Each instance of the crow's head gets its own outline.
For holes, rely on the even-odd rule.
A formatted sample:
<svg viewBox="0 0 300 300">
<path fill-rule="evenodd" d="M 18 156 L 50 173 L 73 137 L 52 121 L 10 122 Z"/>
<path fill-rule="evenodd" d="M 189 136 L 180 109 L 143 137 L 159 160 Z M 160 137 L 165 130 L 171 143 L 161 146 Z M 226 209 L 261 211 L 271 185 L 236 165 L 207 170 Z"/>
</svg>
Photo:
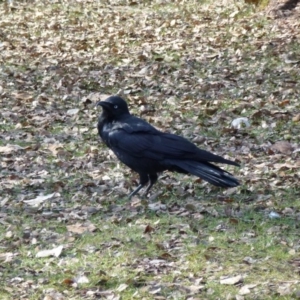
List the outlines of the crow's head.
<svg viewBox="0 0 300 300">
<path fill-rule="evenodd" d="M 101 106 L 103 110 L 103 114 L 112 119 L 118 119 L 118 118 L 129 114 L 129 112 L 127 104 L 125 100 L 118 96 L 111 96 L 109 97 L 103 101 L 99 101 L 96 106 Z"/>
</svg>

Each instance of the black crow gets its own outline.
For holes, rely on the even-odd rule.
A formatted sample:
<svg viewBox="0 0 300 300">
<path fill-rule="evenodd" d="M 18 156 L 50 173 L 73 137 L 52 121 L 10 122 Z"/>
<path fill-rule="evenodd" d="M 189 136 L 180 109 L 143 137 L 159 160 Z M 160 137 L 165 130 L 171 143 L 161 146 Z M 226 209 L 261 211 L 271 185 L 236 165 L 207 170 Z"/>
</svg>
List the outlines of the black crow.
<svg viewBox="0 0 300 300">
<path fill-rule="evenodd" d="M 235 187 L 239 185 L 238 180 L 231 174 L 210 163 L 213 162 L 221 163 L 238 166 L 240 165 L 235 162 L 201 149 L 183 137 L 173 134 L 161 132 L 145 121 L 130 114 L 126 101 L 118 96 L 112 96 L 103 101 L 99 101 L 97 105 L 101 106 L 103 110 L 98 122 L 98 131 L 100 136 L 106 145 L 113 151 L 120 161 L 139 174 L 140 180 L 138 187 L 128 195 L 131 197 L 136 194 L 149 182 L 149 184 L 144 194 L 147 194 L 158 178 L 158 173 L 166 170 L 195 175 L 203 179 L 216 186 L 223 187 Z"/>
</svg>

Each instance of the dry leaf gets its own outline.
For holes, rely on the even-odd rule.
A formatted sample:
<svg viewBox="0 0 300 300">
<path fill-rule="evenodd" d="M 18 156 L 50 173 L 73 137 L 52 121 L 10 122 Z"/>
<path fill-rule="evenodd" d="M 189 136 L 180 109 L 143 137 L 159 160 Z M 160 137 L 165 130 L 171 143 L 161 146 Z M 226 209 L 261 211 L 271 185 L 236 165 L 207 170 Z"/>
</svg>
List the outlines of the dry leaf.
<svg viewBox="0 0 300 300">
<path fill-rule="evenodd" d="M 0 261 L 2 261 L 4 263 L 10 262 L 12 261 L 14 257 L 18 255 L 18 253 L 8 252 L 4 253 L 0 253 Z"/>
<path fill-rule="evenodd" d="M 293 151 L 293 147 L 292 146 L 289 142 L 285 141 L 278 141 L 270 147 L 271 150 L 277 152 L 279 152 L 285 154 L 289 154 Z"/>
<path fill-rule="evenodd" d="M 67 112 L 67 115 L 69 115 L 71 116 L 76 114 L 80 111 L 79 110 L 78 108 L 73 108 L 75 109 L 71 109 L 67 110 L 66 114 Z"/>
<path fill-rule="evenodd" d="M 84 275 L 79 275 L 81 276 L 77 276 L 74 280 L 77 284 L 82 284 L 89 283 L 89 279 Z"/>
<path fill-rule="evenodd" d="M 23 150 L 24 148 L 18 145 L 14 145 L 8 144 L 5 146 L 0 146 L 0 153 L 2 153 L 6 154 L 14 152 L 19 150 Z"/>
<path fill-rule="evenodd" d="M 47 257 L 51 256 L 58 257 L 60 256 L 63 249 L 63 246 L 61 245 L 57 247 L 52 249 L 46 250 L 41 250 L 37 252 L 36 257 L 38 258 Z"/>
<path fill-rule="evenodd" d="M 250 293 L 251 291 L 249 290 L 257 286 L 257 284 L 247 284 L 243 286 L 242 286 L 240 290 L 239 289 L 239 294 L 241 295 L 245 295 Z"/>
<path fill-rule="evenodd" d="M 149 233 L 154 231 L 155 229 L 149 225 L 148 224 L 145 228 L 144 233 Z"/>
<path fill-rule="evenodd" d="M 231 123 L 231 126 L 236 129 L 241 129 L 243 127 L 250 127 L 250 123 L 248 118 L 245 117 L 235 118 Z"/>
<path fill-rule="evenodd" d="M 126 284 L 122 284 L 120 285 L 119 285 L 117 289 L 116 290 L 116 291 L 121 292 L 125 290 L 126 288 L 127 290 L 128 285 Z"/>
<path fill-rule="evenodd" d="M 51 193 L 53 194 L 44 195 L 40 195 L 37 197 L 33 199 L 29 200 L 23 200 L 23 202 L 31 206 L 35 207 L 39 206 L 39 205 L 47 200 L 52 198 L 54 197 L 58 197 L 61 195 L 58 193 Z"/>
<path fill-rule="evenodd" d="M 97 228 L 94 224 L 90 223 L 83 224 L 81 223 L 77 223 L 72 225 L 67 225 L 67 230 L 70 232 L 78 234 L 83 234 L 85 232 L 94 232 Z"/>
<path fill-rule="evenodd" d="M 229 285 L 233 285 L 238 283 L 243 282 L 243 278 L 242 275 L 236 275 L 238 276 L 224 278 L 220 280 L 220 284 Z"/>
</svg>

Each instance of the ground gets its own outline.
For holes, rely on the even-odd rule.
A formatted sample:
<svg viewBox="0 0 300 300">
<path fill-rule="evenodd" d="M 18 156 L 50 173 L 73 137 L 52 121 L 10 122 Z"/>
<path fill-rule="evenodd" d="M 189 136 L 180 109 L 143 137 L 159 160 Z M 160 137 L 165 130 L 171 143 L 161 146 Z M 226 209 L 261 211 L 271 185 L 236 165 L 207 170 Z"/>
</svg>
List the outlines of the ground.
<svg viewBox="0 0 300 300">
<path fill-rule="evenodd" d="M 299 221 L 300 133 L 300 70 L 299 20 L 291 15 L 279 17 L 268 10 L 238 2 L 160 1 L 56 1 L 0 2 L 0 167 L 0 221 L 1 243 L 0 253 L 1 299 L 281 299 L 300 299 L 299 279 L 300 257 Z M 98 100 L 117 93 L 126 98 L 132 113 L 145 119 L 161 130 L 179 134 L 191 140 L 200 147 L 241 163 L 241 168 L 224 167 L 240 180 L 242 186 L 227 190 L 218 189 L 194 177 L 164 172 L 146 200 L 136 196 L 130 200 L 125 196 L 137 185 L 138 176 L 121 164 L 97 136 L 96 123 L 101 110 L 95 107 Z"/>
</svg>

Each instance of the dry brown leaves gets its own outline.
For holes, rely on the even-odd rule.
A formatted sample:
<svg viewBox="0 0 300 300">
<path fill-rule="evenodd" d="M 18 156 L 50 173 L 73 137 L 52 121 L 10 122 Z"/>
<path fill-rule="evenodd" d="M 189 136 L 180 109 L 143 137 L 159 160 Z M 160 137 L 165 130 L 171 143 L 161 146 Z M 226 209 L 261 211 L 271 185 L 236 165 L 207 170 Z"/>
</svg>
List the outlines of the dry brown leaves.
<svg viewBox="0 0 300 300">
<path fill-rule="evenodd" d="M 0 3 L 0 91 L 1 219 L 6 238 L 0 260 L 9 263 L 20 255 L 19 246 L 31 242 L 35 247 L 27 256 L 49 256 L 49 264 L 73 246 L 74 240 L 86 233 L 90 234 L 98 230 L 98 226 L 86 220 L 101 210 L 113 224 L 129 223 L 146 208 L 139 198 L 128 204 L 118 204 L 115 200 L 126 195 L 136 183 L 137 176 L 116 161 L 115 156 L 99 142 L 95 126 L 99 112 L 93 109 L 96 101 L 118 92 L 128 99 L 131 110 L 163 130 L 180 134 L 192 140 L 201 147 L 241 162 L 242 169 L 233 171 L 241 180 L 242 188 L 221 192 L 195 178 L 166 174 L 153 191 L 151 201 L 150 210 L 157 215 L 168 213 L 173 216 L 189 218 L 189 228 L 197 234 L 202 231 L 201 221 L 206 216 L 227 217 L 233 227 L 248 211 L 234 200 L 241 195 L 269 217 L 277 204 L 276 213 L 280 216 L 299 217 L 299 207 L 282 207 L 278 204 L 287 191 L 299 189 L 300 169 L 299 148 L 300 114 L 299 95 L 300 85 L 299 62 L 299 20 L 294 20 L 287 26 L 264 17 L 264 12 L 250 12 L 251 8 L 229 2 L 225 6 L 220 3 L 201 5 L 191 1 L 144 1 L 115 1 L 37 1 Z M 136 258 L 131 267 L 156 276 L 177 270 L 184 261 L 179 260 L 182 240 L 187 233 L 182 227 L 177 235 L 156 246 L 161 252 L 158 258 Z M 169 284 L 153 281 L 144 288 L 158 299 L 171 292 L 175 298 L 186 294 L 190 299 L 202 290 L 205 280 L 192 274 L 185 285 L 181 282 Z M 67 234 L 57 233 L 54 228 L 22 228 L 22 222 L 14 219 L 13 215 L 18 216 L 30 215 L 38 225 L 54 221 L 67 223 Z M 119 299 L 119 294 L 128 288 L 124 284 L 115 291 L 88 290 L 84 296 Z M 23 294 L 27 296 L 34 283 L 19 277 L 10 279 L 10 285 L 20 286 Z M 229 274 L 225 279 L 214 278 L 224 284 L 242 284 L 242 274 Z M 85 278 L 84 274 L 75 274 L 62 282 L 67 286 L 77 287 Z M 57 290 L 46 290 L 43 299 L 63 299 L 63 295 Z M 248 118 L 250 126 L 231 127 L 232 121 L 241 117 Z M 240 286 L 240 295 L 245 295 L 255 287 L 251 285 Z M 198 201 L 210 193 L 214 196 L 212 202 Z M 287 283 L 277 294 L 285 295 L 290 288 Z M 156 230 L 150 224 L 143 233 L 150 235 Z M 137 286 L 145 284 L 138 275 L 133 281 Z M 216 231 L 228 230 L 228 224 L 221 224 Z M 19 225 L 24 233 L 21 238 L 15 234 Z M 37 270 L 21 270 L 25 279 L 28 271 L 37 274 Z M 110 247 L 117 247 L 121 244 L 115 241 Z M 130 212 L 128 217 L 123 215 L 124 209 Z M 297 259 L 290 262 L 298 268 Z"/>
</svg>

